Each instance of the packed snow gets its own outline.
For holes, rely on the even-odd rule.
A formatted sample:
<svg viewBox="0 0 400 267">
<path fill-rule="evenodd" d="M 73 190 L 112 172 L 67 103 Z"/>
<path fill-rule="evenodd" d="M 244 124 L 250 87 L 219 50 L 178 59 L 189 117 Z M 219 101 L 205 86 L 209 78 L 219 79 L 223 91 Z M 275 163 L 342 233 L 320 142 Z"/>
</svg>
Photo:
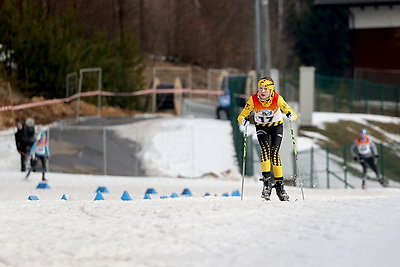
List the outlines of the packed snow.
<svg viewBox="0 0 400 267">
<path fill-rule="evenodd" d="M 400 260 L 397 250 L 400 234 L 398 223 L 400 219 L 400 188 L 369 187 L 365 190 L 358 189 L 314 189 L 304 188 L 304 201 L 300 187 L 285 186 L 291 201 L 280 202 L 273 191 L 272 201 L 266 202 L 260 198 L 261 183 L 250 177 L 245 179 L 243 198 L 231 195 L 234 191 L 241 190 L 241 178 L 234 155 L 231 138 L 227 138 L 231 132 L 229 123 L 210 119 L 178 118 L 163 118 L 161 125 L 159 119 L 151 119 L 138 123 L 114 127 L 117 131 L 126 127 L 120 134 L 146 129 L 145 136 L 134 135 L 135 142 L 146 142 L 147 150 L 140 151 L 141 156 L 157 162 L 146 166 L 154 176 L 148 177 L 130 177 L 79 175 L 48 172 L 48 188 L 38 189 L 41 173 L 32 173 L 28 180 L 24 180 L 24 173 L 19 172 L 19 158 L 14 145 L 13 128 L 0 132 L 0 174 L 1 178 L 0 197 L 0 266 L 308 266 L 398 266 Z M 194 157 L 203 164 L 197 164 L 195 172 L 184 164 L 185 160 L 175 155 L 176 146 L 170 146 L 165 142 L 175 138 L 187 138 L 186 143 L 197 148 L 188 150 L 187 159 Z M 349 114 L 326 114 L 316 113 L 313 121 L 323 128 L 323 122 L 338 120 L 341 116 L 349 119 Z M 192 178 L 202 172 L 219 174 L 225 170 L 231 170 L 231 175 L 202 178 Z M 193 139 L 200 139 L 198 133 L 204 128 L 208 129 L 207 138 L 211 143 L 194 143 Z M 299 149 L 306 149 L 313 144 L 312 137 L 298 139 Z M 109 193 L 102 193 L 104 200 L 94 200 L 100 187 L 105 187 Z M 191 135 L 181 132 L 192 123 L 196 125 Z M 167 168 L 170 176 L 177 174 L 182 178 L 174 178 L 158 175 Z M 127 202 L 120 199 L 125 190 L 133 199 Z M 374 116 L 358 114 L 355 119 L 364 121 Z M 152 188 L 157 192 L 144 200 L 146 190 Z M 192 197 L 181 194 L 185 188 L 190 189 Z M 39 200 L 34 201 L 28 200 L 28 196 L 37 196 Z M 399 123 L 399 118 L 385 118 Z M 172 193 L 177 193 L 180 197 L 172 198 Z"/>
</svg>

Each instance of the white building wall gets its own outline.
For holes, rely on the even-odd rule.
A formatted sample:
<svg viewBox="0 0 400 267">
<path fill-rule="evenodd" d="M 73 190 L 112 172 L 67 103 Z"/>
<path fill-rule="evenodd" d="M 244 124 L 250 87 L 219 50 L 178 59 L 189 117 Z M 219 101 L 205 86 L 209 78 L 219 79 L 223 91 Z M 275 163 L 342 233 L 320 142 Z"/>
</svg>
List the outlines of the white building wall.
<svg viewBox="0 0 400 267">
<path fill-rule="evenodd" d="M 385 28 L 400 27 L 400 5 L 389 7 L 390 6 L 367 7 L 355 7 L 349 8 L 353 16 L 350 16 L 350 21 L 349 25 L 351 29 L 358 29 Z"/>
</svg>

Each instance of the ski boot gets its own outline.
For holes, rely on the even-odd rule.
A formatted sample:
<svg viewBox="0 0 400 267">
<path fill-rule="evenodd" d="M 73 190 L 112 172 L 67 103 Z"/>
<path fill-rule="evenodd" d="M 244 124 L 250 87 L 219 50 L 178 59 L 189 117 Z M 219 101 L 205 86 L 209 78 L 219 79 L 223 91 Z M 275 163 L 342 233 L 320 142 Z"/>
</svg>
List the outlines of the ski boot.
<svg viewBox="0 0 400 267">
<path fill-rule="evenodd" d="M 272 178 L 269 172 L 263 172 L 263 177 L 258 180 L 263 181 L 263 190 L 261 196 L 263 198 L 268 201 L 270 200 L 270 198 L 271 192 L 273 187 L 271 181 Z"/>
<path fill-rule="evenodd" d="M 361 188 L 364 189 L 366 188 L 366 183 L 363 179 Z"/>
<path fill-rule="evenodd" d="M 278 198 L 282 201 L 288 201 L 289 199 L 289 197 L 284 188 L 284 186 L 283 181 L 277 181 L 274 186 L 275 187 Z"/>
<path fill-rule="evenodd" d="M 47 179 L 45 177 L 44 173 L 42 173 L 42 181 L 47 181 Z"/>
</svg>

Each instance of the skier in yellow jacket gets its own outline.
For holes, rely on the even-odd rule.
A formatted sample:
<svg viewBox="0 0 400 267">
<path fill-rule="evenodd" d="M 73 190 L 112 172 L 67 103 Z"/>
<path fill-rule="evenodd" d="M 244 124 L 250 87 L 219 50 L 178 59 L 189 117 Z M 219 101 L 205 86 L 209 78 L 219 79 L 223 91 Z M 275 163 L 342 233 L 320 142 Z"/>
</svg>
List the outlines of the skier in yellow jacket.
<svg viewBox="0 0 400 267">
<path fill-rule="evenodd" d="M 262 178 L 263 184 L 262 198 L 269 200 L 272 188 L 275 188 L 278 196 L 281 201 L 287 201 L 289 197 L 284 188 L 283 181 L 283 174 L 279 151 L 283 136 L 283 118 L 282 111 L 291 122 L 297 120 L 297 115 L 279 94 L 275 92 L 273 79 L 268 77 L 263 77 L 258 82 L 258 92 L 250 97 L 237 119 L 239 123 L 246 127 L 249 123 L 249 115 L 253 110 L 257 137 L 261 148 L 261 156 Z M 271 163 L 275 181 L 272 185 L 271 167 Z"/>
</svg>

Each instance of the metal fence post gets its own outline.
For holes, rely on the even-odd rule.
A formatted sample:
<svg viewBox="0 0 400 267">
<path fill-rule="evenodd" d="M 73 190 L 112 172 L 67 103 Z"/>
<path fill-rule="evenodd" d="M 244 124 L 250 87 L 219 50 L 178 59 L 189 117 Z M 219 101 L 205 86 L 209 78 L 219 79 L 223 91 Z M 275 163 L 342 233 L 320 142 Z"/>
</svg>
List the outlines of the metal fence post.
<svg viewBox="0 0 400 267">
<path fill-rule="evenodd" d="M 310 188 L 314 188 L 314 167 L 313 169 L 314 163 L 314 147 L 311 147 L 311 158 L 310 175 Z"/>
<path fill-rule="evenodd" d="M 321 111 L 320 104 L 321 100 L 320 97 L 321 99 L 320 93 L 321 95 L 321 91 L 319 87 L 320 86 L 316 86 L 316 89 L 317 93 L 316 91 L 317 105 L 317 109 L 315 110 L 320 111 Z"/>
<path fill-rule="evenodd" d="M 326 151 L 326 164 L 327 180 L 327 189 L 331 188 L 330 187 L 330 177 L 329 162 L 329 155 L 330 151 L 329 146 L 327 146 Z"/>
<path fill-rule="evenodd" d="M 348 185 L 347 180 L 347 146 L 345 145 L 343 145 L 343 163 L 344 175 L 345 187 L 346 189 Z"/>
<path fill-rule="evenodd" d="M 106 128 L 103 128 L 103 161 L 104 175 L 107 175 L 107 157 L 106 140 Z"/>
<path fill-rule="evenodd" d="M 384 178 L 384 148 L 383 144 L 381 144 L 379 145 L 380 161 L 380 171 L 383 178 Z"/>
</svg>

